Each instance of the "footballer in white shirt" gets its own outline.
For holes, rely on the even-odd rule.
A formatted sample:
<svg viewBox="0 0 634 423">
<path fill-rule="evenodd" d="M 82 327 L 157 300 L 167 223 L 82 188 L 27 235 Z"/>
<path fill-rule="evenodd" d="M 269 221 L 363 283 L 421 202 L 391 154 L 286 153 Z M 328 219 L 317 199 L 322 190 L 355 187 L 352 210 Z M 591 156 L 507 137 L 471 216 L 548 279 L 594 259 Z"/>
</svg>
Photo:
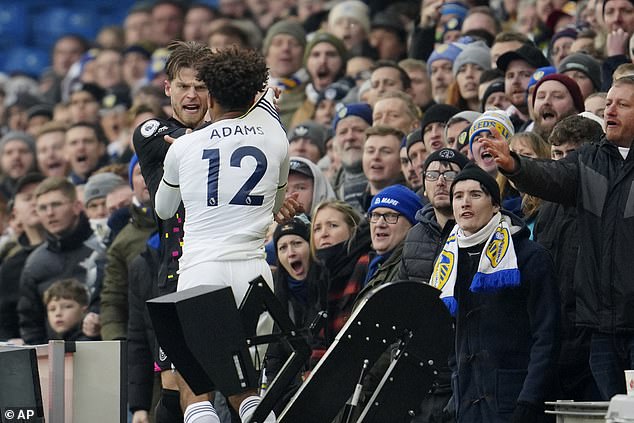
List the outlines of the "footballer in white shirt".
<svg viewBox="0 0 634 423">
<path fill-rule="evenodd" d="M 162 220 L 173 216 L 182 200 L 185 210 L 183 253 L 179 263 L 178 291 L 204 284 L 232 286 L 237 305 L 241 302 L 248 288 L 248 282 L 262 275 L 272 289 L 272 276 L 264 254 L 264 238 L 274 216 L 283 204 L 289 169 L 287 137 L 274 105 L 274 91 L 269 88 L 255 101 L 256 96 L 263 90 L 268 76 L 265 62 L 260 54 L 252 50 L 231 48 L 215 52 L 199 70 L 199 79 L 205 82 L 209 93 L 209 109 L 211 123 L 177 139 L 169 149 L 164 162 L 164 173 L 155 198 L 155 211 Z M 190 401 L 186 401 L 185 423 L 219 422 L 211 404 L 195 395 Z M 242 421 L 248 422 L 260 399 L 251 392 L 228 398 L 231 405 L 238 410 Z M 265 422 L 276 421 L 272 412 Z"/>
</svg>

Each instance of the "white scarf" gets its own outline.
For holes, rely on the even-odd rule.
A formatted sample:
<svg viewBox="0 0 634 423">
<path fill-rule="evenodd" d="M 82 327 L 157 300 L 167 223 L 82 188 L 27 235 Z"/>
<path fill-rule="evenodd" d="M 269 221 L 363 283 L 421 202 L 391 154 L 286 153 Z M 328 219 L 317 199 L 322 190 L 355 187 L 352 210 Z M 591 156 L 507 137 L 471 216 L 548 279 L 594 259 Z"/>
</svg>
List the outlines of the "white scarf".
<svg viewBox="0 0 634 423">
<path fill-rule="evenodd" d="M 473 235 L 465 235 L 458 225 L 454 227 L 434 265 L 433 273 L 429 284 L 442 291 L 440 297 L 444 301 L 452 315 L 456 315 L 458 305 L 454 297 L 454 292 L 457 276 L 459 248 L 468 248 L 486 242 L 480 256 L 477 273 L 473 277 L 470 288 L 471 292 L 494 292 L 502 288 L 520 286 L 520 274 L 517 264 L 517 259 L 512 238 L 510 219 L 498 212 L 492 218 L 483 228 Z"/>
</svg>

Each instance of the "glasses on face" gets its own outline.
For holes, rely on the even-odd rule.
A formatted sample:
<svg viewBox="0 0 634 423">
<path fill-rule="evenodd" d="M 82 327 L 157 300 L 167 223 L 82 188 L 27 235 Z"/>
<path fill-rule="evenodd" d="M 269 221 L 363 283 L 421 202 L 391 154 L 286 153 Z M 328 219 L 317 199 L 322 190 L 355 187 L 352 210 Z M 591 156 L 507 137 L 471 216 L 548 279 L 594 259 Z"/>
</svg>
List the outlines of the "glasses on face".
<svg viewBox="0 0 634 423">
<path fill-rule="evenodd" d="M 381 213 L 371 212 L 367 214 L 367 216 L 368 220 L 372 223 L 378 223 L 381 218 L 383 218 L 387 224 L 395 224 L 397 223 L 400 216 L 400 214 L 398 213 Z"/>
<path fill-rule="evenodd" d="M 49 204 L 41 204 L 36 207 L 38 213 L 45 213 L 50 209 L 54 211 L 58 209 L 64 205 L 69 203 L 70 202 L 54 201 L 56 202 L 52 202 Z"/>
<path fill-rule="evenodd" d="M 426 171 L 425 174 L 425 179 L 429 181 L 437 181 L 441 175 L 446 181 L 453 181 L 456 177 L 458 173 L 457 171 L 449 170 L 443 172 L 437 171 L 432 171 L 434 170 L 430 171 Z"/>
</svg>

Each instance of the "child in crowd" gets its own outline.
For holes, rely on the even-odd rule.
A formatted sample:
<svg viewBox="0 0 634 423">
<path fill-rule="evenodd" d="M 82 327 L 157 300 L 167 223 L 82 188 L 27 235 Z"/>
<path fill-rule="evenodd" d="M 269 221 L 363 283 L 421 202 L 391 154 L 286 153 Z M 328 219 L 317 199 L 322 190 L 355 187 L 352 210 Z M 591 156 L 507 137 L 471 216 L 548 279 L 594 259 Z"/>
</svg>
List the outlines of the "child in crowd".
<svg viewBox="0 0 634 423">
<path fill-rule="evenodd" d="M 98 338 L 99 334 L 86 334 L 82 332 L 82 321 L 88 309 L 89 295 L 85 286 L 75 279 L 64 279 L 53 283 L 44 293 L 43 298 L 46 308 L 49 328 L 53 331 L 49 335 L 49 339 L 78 340 L 86 340 Z"/>
</svg>

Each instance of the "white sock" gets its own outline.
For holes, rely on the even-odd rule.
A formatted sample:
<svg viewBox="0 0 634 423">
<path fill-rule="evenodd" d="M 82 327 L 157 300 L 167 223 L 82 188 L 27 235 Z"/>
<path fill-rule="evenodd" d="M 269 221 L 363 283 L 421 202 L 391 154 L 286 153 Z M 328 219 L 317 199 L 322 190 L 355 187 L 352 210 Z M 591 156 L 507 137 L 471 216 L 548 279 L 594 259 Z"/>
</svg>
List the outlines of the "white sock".
<svg viewBox="0 0 634 423">
<path fill-rule="evenodd" d="M 217 414 L 215 409 L 209 401 L 202 401 L 189 405 L 186 409 L 184 415 L 184 423 L 220 423 L 220 420 Z"/>
<path fill-rule="evenodd" d="M 250 396 L 243 401 L 240 405 L 239 410 L 239 415 L 241 419 L 242 423 L 248 423 L 251 419 L 255 410 L 261 402 L 261 398 L 258 396 Z M 272 410 L 263 423 L 276 423 L 277 420 Z"/>
</svg>

